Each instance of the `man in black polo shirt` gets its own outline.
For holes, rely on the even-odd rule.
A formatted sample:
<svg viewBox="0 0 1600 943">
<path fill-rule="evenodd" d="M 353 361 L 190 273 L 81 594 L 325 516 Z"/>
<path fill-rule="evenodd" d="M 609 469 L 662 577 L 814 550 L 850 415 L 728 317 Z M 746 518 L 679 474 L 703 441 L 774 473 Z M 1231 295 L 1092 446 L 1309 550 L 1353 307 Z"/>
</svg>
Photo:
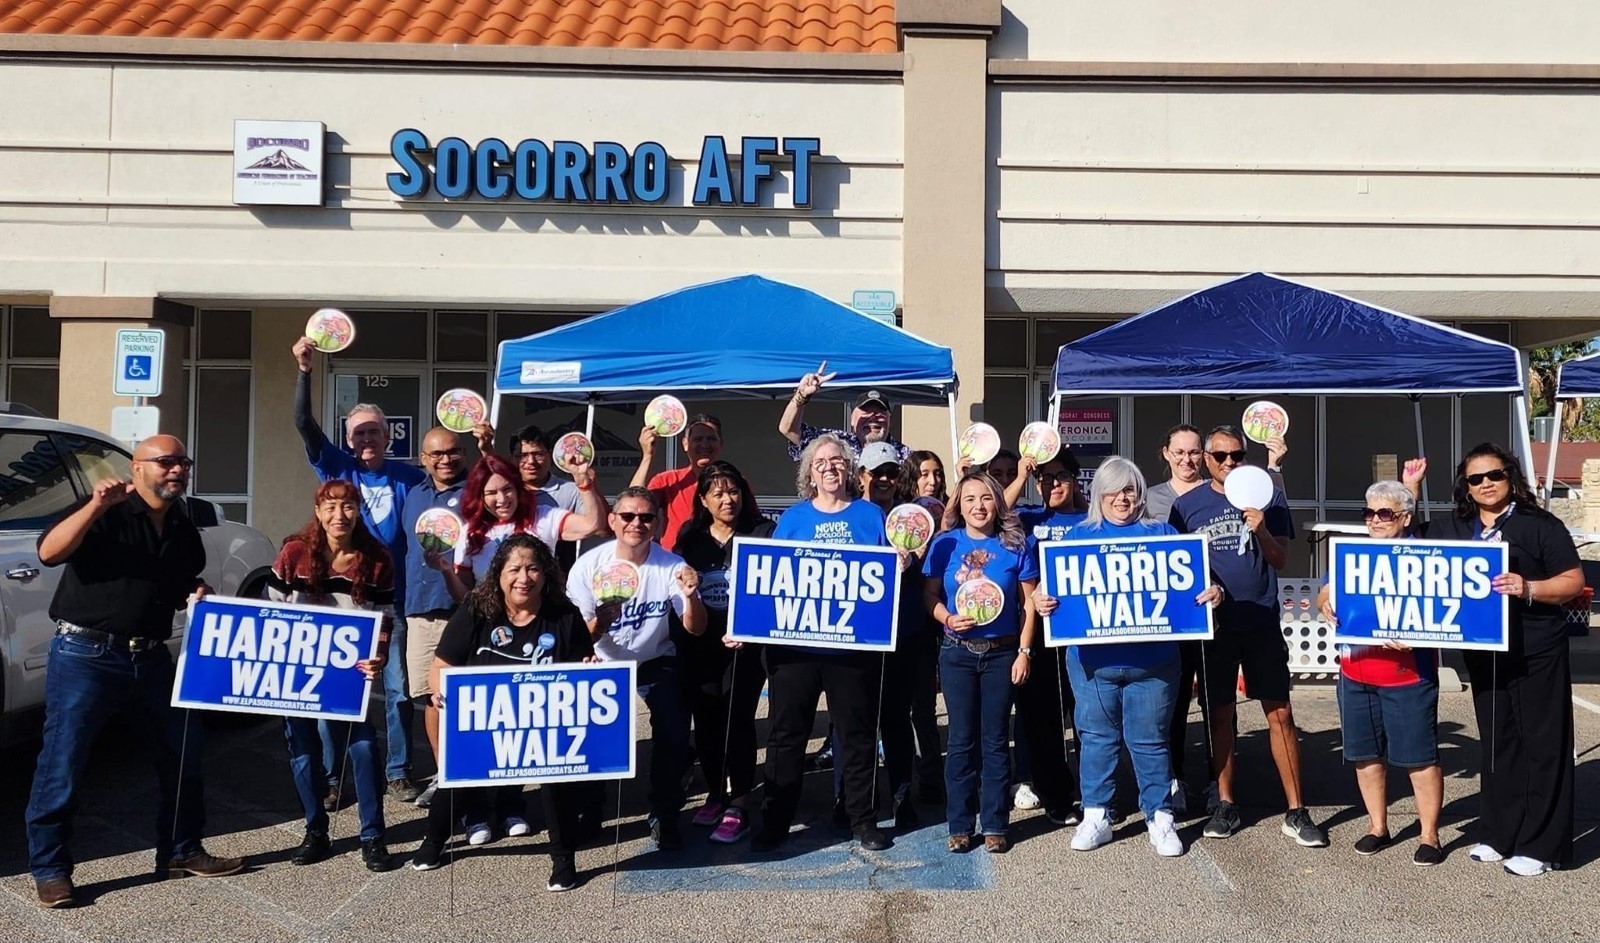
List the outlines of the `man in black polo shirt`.
<svg viewBox="0 0 1600 943">
<path fill-rule="evenodd" d="M 145 740 L 160 777 L 160 797 L 156 814 L 156 876 L 235 874 L 245 866 L 242 858 L 215 858 L 201 847 L 204 811 L 200 774 L 200 724 L 169 706 L 175 670 L 167 645 L 175 612 L 191 594 L 202 595 L 208 590 L 201 578 L 206 556 L 198 531 L 183 512 L 171 513 L 187 488 L 192 463 L 179 439 L 162 435 L 140 443 L 133 455 L 132 483 L 109 478 L 96 483 L 92 496 L 39 537 L 38 550 L 45 566 L 67 564 L 48 612 L 58 627 L 47 662 L 44 739 L 25 816 L 31 868 L 41 907 L 75 905 L 69 844 L 79 782 L 96 737 L 110 716 L 125 718 Z"/>
</svg>

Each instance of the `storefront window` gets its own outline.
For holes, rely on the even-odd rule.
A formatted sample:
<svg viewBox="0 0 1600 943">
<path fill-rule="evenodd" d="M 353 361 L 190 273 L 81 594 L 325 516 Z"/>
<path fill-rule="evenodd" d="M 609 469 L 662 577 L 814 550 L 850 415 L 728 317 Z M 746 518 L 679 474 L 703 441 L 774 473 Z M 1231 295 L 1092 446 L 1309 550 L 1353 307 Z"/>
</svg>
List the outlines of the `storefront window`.
<svg viewBox="0 0 1600 943">
<path fill-rule="evenodd" d="M 441 311 L 436 314 L 435 335 L 435 361 L 443 363 L 483 363 L 492 358 L 488 350 L 488 312 L 453 312 Z"/>
<path fill-rule="evenodd" d="M 507 340 L 518 339 L 530 336 L 567 324 L 581 320 L 590 315 L 516 312 L 497 312 L 495 318 L 495 339 L 496 345 Z"/>
<path fill-rule="evenodd" d="M 198 316 L 198 338 L 197 345 L 198 357 L 202 360 L 232 360 L 248 362 L 252 355 L 252 327 L 251 312 L 247 310 L 202 310 Z"/>
<path fill-rule="evenodd" d="M 1453 482 L 1454 467 L 1464 453 L 1481 443 L 1490 441 L 1510 448 L 1512 440 L 1513 405 L 1509 396 L 1502 394 L 1478 394 L 1458 397 L 1461 424 L 1460 455 L 1447 455 L 1435 464 L 1447 473 L 1446 482 Z M 1430 467 L 1430 483 L 1433 468 Z M 1439 500 L 1439 492 L 1433 498 Z"/>
<path fill-rule="evenodd" d="M 360 361 L 375 360 L 428 361 L 428 313 L 424 311 L 366 311 L 350 313 L 356 327 L 356 338 L 349 348 L 335 356 L 336 360 Z"/>
<path fill-rule="evenodd" d="M 251 393 L 251 372 L 246 368 L 201 366 L 195 370 L 195 404 L 194 435 L 196 463 L 193 475 L 193 492 L 202 495 L 241 495 L 249 493 L 249 469 Z"/>
<path fill-rule="evenodd" d="M 1027 376 L 985 376 L 984 421 L 995 427 L 1000 435 L 1002 446 L 1015 451 L 1022 428 L 1029 420 L 1029 401 L 1030 381 Z M 915 447 L 928 447 L 919 442 Z"/>
<path fill-rule="evenodd" d="M 1316 396 L 1277 396 L 1270 398 L 1285 408 L 1291 420 L 1286 442 L 1290 452 L 1283 465 L 1284 484 L 1287 498 L 1292 504 L 1319 501 L 1318 475 L 1321 459 L 1317 453 L 1318 437 Z M 1258 397 L 1223 397 L 1196 395 L 1191 397 L 1191 422 L 1204 434 L 1218 425 L 1240 425 L 1245 408 Z M 1263 445 L 1247 443 L 1251 463 L 1265 467 L 1268 453 Z M 1335 445 L 1330 438 L 1330 450 Z"/>
<path fill-rule="evenodd" d="M 43 416 L 53 418 L 58 417 L 59 405 L 59 370 L 55 367 L 14 365 L 10 368 L 7 384 L 6 399 L 11 402 L 24 404 L 36 410 Z"/>
<path fill-rule="evenodd" d="M 1363 501 L 1367 487 L 1380 477 L 1397 478 L 1405 461 L 1418 455 L 1414 406 L 1409 399 L 1398 397 L 1328 397 L 1327 402 L 1327 501 Z M 1430 463 L 1428 482 L 1431 500 L 1438 500 L 1449 491 L 1451 476 L 1451 436 L 1452 414 L 1450 397 L 1423 397 L 1424 454 L 1429 457 L 1439 456 L 1441 460 Z"/>
<path fill-rule="evenodd" d="M 1035 322 L 1034 366 L 1053 369 L 1061 346 L 1090 335 L 1114 323 L 1110 320 L 1100 320 L 1074 319 L 1070 320 L 1040 319 Z"/>
<path fill-rule="evenodd" d="M 1029 364 L 1028 351 L 1028 324 L 1027 320 L 987 318 L 985 322 L 984 352 L 986 368 L 1027 368 Z"/>
<path fill-rule="evenodd" d="M 60 321 L 50 317 L 48 307 L 17 306 L 11 309 L 11 339 L 9 357 L 17 358 L 57 359 L 60 349 Z"/>
<path fill-rule="evenodd" d="M 1128 456 L 1135 461 L 1144 474 L 1148 485 L 1158 484 L 1169 478 L 1169 467 L 1161 455 L 1161 449 L 1165 444 L 1164 436 L 1169 429 L 1182 421 L 1182 398 L 1178 396 L 1132 396 L 1134 424 Z"/>
</svg>

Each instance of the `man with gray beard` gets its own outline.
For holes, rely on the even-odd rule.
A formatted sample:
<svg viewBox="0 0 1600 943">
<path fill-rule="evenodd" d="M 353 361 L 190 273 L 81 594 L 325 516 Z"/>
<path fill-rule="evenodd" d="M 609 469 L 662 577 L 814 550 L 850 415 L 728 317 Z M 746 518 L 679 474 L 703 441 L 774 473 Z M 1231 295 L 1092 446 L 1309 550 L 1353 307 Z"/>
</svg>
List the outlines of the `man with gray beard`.
<svg viewBox="0 0 1600 943">
<path fill-rule="evenodd" d="M 910 450 L 892 437 L 889 431 L 890 409 L 886 398 L 878 390 L 868 390 L 855 400 L 850 417 L 850 429 L 817 428 L 804 422 L 803 417 L 806 404 L 835 375 L 826 373 L 826 360 L 816 372 L 805 374 L 787 405 L 778 425 L 778 430 L 789 442 L 788 450 L 791 460 L 798 461 L 805 446 L 821 435 L 832 435 L 841 439 L 858 454 L 866 445 L 876 442 L 885 442 L 893 448 L 899 461 L 905 462 Z"/>
</svg>

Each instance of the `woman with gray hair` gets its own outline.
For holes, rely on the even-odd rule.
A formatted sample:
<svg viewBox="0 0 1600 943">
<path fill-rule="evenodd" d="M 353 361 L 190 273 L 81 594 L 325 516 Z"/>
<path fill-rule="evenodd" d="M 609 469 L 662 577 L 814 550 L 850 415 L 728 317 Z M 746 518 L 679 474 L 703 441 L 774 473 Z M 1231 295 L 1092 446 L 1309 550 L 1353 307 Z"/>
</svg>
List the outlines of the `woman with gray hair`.
<svg viewBox="0 0 1600 943">
<path fill-rule="evenodd" d="M 1375 646 L 1342 646 L 1338 691 L 1344 758 L 1355 765 L 1358 786 L 1369 817 L 1369 830 L 1353 845 L 1357 855 L 1373 855 L 1393 842 L 1387 823 L 1386 764 L 1406 770 L 1412 783 L 1422 836 L 1412 859 L 1416 866 L 1429 867 L 1443 860 L 1438 831 L 1443 789 L 1437 742 L 1438 664 L 1437 650 L 1415 651 L 1391 639 Z M 1399 540 L 1410 535 L 1416 498 L 1404 483 L 1390 480 L 1374 483 L 1366 492 L 1363 517 L 1369 538 Z M 1326 582 L 1317 595 L 1320 612 L 1331 624 L 1339 621 L 1330 601 L 1330 589 Z"/>
<path fill-rule="evenodd" d="M 1089 851 L 1110 841 L 1113 829 L 1108 812 L 1115 794 L 1115 774 L 1121 746 L 1126 745 L 1131 757 L 1150 842 L 1160 856 L 1178 856 L 1185 850 L 1174 823 L 1173 797 L 1182 787 L 1173 778 L 1168 736 L 1179 676 L 1179 650 L 1176 641 L 1152 641 L 1069 646 L 1066 665 L 1076 701 L 1075 719 L 1078 732 L 1083 818 L 1070 844 L 1074 850 Z M 1172 525 L 1145 517 L 1146 485 L 1138 466 L 1125 458 L 1113 457 L 1100 464 L 1093 481 L 1086 520 L 1067 533 L 1067 539 L 1122 540 L 1176 534 Z M 1195 596 L 1195 605 L 1215 605 L 1222 598 L 1221 589 L 1213 584 Z M 1039 590 L 1034 599 L 1041 614 L 1055 611 L 1059 600 Z"/>
<path fill-rule="evenodd" d="M 879 694 L 883 681 L 883 657 L 875 653 L 767 644 L 763 652 L 768 678 L 770 726 L 761 827 L 751 842 L 753 852 L 773 851 L 786 841 L 801 795 L 806 751 L 820 694 L 827 693 L 829 714 L 837 737 L 842 802 L 856 838 L 865 850 L 882 850 L 890 844 L 876 824 L 875 767 Z M 783 512 L 772 534 L 773 539 L 816 543 L 887 546 L 884 511 L 859 495 L 855 452 L 839 437 L 827 433 L 812 440 L 802 452 L 797 473 L 797 491 L 802 501 Z"/>
</svg>

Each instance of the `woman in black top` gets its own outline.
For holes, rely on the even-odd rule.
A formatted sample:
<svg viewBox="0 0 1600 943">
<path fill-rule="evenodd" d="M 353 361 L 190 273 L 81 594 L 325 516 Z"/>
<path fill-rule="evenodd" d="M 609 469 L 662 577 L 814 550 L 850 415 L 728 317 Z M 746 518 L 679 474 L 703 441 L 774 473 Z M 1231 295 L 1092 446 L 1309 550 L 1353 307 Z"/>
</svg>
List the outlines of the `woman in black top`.
<svg viewBox="0 0 1600 943">
<path fill-rule="evenodd" d="M 775 525 L 761 516 L 749 484 L 734 465 L 716 460 L 702 469 L 697 483 L 694 515 L 679 531 L 675 551 L 700 574 L 700 595 L 709 617 L 706 633 L 694 637 L 674 626 L 674 635 L 687 702 L 693 722 L 696 749 L 708 787 L 708 799 L 692 819 L 697 826 L 715 826 L 710 840 L 726 844 L 737 842 L 749 832 L 747 803 L 755 784 L 756 750 L 755 716 L 766 675 L 758 652 L 744 653 L 738 643 L 726 643 L 728 588 L 727 571 L 731 563 L 735 536 L 769 537 Z"/>
<path fill-rule="evenodd" d="M 484 579 L 478 582 L 449 621 L 436 648 L 430 683 L 436 709 L 443 706 L 439 673 L 443 668 L 460 666 L 574 663 L 593 659 L 593 646 L 584 620 L 566 596 L 562 573 L 549 546 L 531 534 L 514 534 L 498 545 Z M 496 794 L 508 789 L 520 803 L 521 786 L 439 790 L 430 806 L 425 837 L 411 863 L 416 871 L 439 868 L 441 853 L 455 826 L 458 804 L 469 822 L 488 820 L 490 810 L 505 800 Z M 586 783 L 543 783 L 541 790 L 550 841 L 552 868 L 547 890 L 566 891 L 578 886 L 575 862 L 579 814 Z"/>
<path fill-rule="evenodd" d="M 1517 459 L 1499 445 L 1485 443 L 1472 449 L 1457 468 L 1454 513 L 1429 527 L 1429 537 L 1471 540 L 1500 540 L 1509 544 L 1510 572 L 1493 579 L 1494 590 L 1511 597 L 1509 652 L 1465 651 L 1483 752 L 1480 797 L 1480 843 L 1469 853 L 1475 861 L 1504 861 L 1507 873 L 1529 876 L 1570 864 L 1574 827 L 1574 735 L 1568 641 L 1563 605 L 1583 591 L 1584 577 L 1572 537 L 1561 521 L 1539 507 Z M 1420 479 L 1425 466 L 1407 479 Z"/>
</svg>

